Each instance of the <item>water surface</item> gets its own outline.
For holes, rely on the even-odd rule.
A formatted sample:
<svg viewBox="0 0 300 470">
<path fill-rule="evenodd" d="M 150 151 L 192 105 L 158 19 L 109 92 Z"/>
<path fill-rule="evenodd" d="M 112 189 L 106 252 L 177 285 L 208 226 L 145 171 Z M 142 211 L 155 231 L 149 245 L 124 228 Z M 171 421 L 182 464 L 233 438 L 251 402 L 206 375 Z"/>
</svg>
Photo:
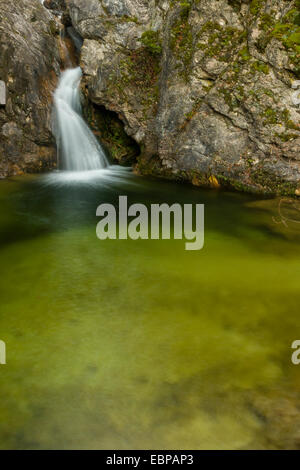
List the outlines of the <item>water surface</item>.
<svg viewBox="0 0 300 470">
<path fill-rule="evenodd" d="M 291 363 L 291 342 L 299 337 L 300 226 L 297 222 L 297 211 L 288 200 L 281 203 L 282 213 L 295 221 L 279 223 L 279 199 L 267 200 L 242 194 L 204 190 L 182 185 L 145 179 L 122 173 L 113 176 L 74 181 L 70 174 L 56 181 L 56 177 L 20 177 L 0 182 L 0 237 L 1 241 L 0 318 L 0 338 L 7 344 L 7 365 L 0 367 L 0 448 L 5 449 L 103 449 L 202 449 L 299 448 L 299 402 L 300 368 Z M 119 195 L 127 195 L 130 203 L 205 203 L 205 245 L 202 251 L 184 251 L 184 241 L 99 241 L 96 237 L 96 207 L 103 202 L 117 203 Z"/>
</svg>

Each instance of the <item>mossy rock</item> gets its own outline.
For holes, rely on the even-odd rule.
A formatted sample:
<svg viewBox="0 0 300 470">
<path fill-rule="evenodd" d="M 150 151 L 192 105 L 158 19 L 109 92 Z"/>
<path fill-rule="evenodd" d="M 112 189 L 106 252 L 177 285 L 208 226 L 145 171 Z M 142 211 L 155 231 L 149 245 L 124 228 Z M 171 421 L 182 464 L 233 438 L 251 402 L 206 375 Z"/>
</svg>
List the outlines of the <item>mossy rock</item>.
<svg viewBox="0 0 300 470">
<path fill-rule="evenodd" d="M 101 106 L 90 104 L 86 113 L 86 117 L 92 129 L 104 147 L 111 160 L 122 165 L 132 164 L 136 162 L 137 157 L 140 153 L 140 149 L 138 145 L 131 137 L 126 134 L 122 121 L 118 118 L 117 114 L 108 110 Z"/>
</svg>

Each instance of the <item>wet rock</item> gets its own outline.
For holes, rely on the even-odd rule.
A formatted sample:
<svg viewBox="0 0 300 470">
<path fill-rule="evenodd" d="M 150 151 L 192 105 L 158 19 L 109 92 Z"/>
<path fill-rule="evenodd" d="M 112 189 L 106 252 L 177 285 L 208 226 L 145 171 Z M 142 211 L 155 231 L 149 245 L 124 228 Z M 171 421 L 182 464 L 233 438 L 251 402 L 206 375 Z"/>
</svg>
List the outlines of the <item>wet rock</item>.
<svg viewBox="0 0 300 470">
<path fill-rule="evenodd" d="M 53 15 L 37 1 L 31 2 L 24 0 L 10 3 L 0 0 L 0 43 L 1 53 L 0 78 L 6 83 L 6 106 L 0 108 L 0 177 L 28 172 L 34 172 L 53 167 L 56 161 L 56 153 L 51 128 L 52 94 L 55 88 L 60 70 L 60 59 L 55 34 L 57 27 Z"/>
<path fill-rule="evenodd" d="M 259 2 L 220 0 L 203 0 L 199 2 L 181 2 L 134 0 L 68 0 L 68 10 L 74 27 L 84 40 L 81 57 L 85 85 L 92 102 L 118 114 L 125 126 L 126 132 L 140 144 L 143 150 L 138 165 L 138 172 L 158 174 L 169 178 L 184 179 L 210 186 L 210 177 L 215 176 L 219 184 L 243 190 L 293 194 L 300 181 L 300 150 L 299 105 L 295 104 L 293 84 L 300 75 L 296 39 L 290 32 L 297 30 L 296 1 L 287 2 L 283 0 Z"/>
<path fill-rule="evenodd" d="M 67 27 L 71 26 L 71 20 L 69 15 L 66 10 L 66 4 L 65 0 L 45 0 L 43 6 L 44 4 L 44 7 L 50 10 L 51 10 L 52 14 L 58 16 L 61 22 L 61 23 Z"/>
<path fill-rule="evenodd" d="M 75 48 L 77 52 L 80 52 L 83 44 L 83 40 L 79 33 L 72 27 L 70 25 L 67 29 L 68 36 L 70 37 L 73 42 Z"/>
</svg>

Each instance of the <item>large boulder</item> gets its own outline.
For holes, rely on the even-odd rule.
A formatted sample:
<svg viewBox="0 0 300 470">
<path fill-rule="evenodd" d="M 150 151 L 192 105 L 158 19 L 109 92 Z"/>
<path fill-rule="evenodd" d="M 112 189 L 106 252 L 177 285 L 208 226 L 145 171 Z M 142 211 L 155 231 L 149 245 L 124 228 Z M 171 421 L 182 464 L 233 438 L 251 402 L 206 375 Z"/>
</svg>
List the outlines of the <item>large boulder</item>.
<svg viewBox="0 0 300 470">
<path fill-rule="evenodd" d="M 189 180 L 198 185 L 228 185 L 241 189 L 265 192 L 294 194 L 300 182 L 300 147 L 299 104 L 295 98 L 299 81 L 299 1 L 271 0 L 200 0 L 190 1 L 144 0 L 66 0 L 73 26 L 84 39 L 81 55 L 85 89 L 92 102 L 118 114 L 125 126 L 126 131 L 140 146 L 142 151 L 137 166 L 138 171 L 172 178 Z"/>
<path fill-rule="evenodd" d="M 58 45 L 56 35 L 58 26 L 52 14 L 44 8 L 39 0 L 18 0 L 18 2 L 7 2 L 7 0 L 0 0 L 0 47 L 1 51 L 0 72 L 0 79 L 5 83 L 6 105 L 0 105 L 0 177 L 18 174 L 25 172 L 35 172 L 55 166 L 56 162 L 56 152 L 51 129 L 52 95 L 56 85 L 60 70 L 60 61 Z"/>
</svg>

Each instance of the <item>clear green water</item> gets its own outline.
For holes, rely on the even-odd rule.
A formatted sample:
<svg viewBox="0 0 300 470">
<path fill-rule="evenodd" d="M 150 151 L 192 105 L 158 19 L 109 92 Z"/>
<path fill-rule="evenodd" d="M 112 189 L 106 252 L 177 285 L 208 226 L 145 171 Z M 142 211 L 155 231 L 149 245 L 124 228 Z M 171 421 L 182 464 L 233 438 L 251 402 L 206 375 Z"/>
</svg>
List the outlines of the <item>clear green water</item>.
<svg viewBox="0 0 300 470">
<path fill-rule="evenodd" d="M 195 189 L 191 187 L 133 178 L 134 185 L 124 182 L 103 187 L 97 185 L 45 186 L 41 177 L 27 177 L 0 182 L 1 211 L 0 215 L 1 261 L 0 296 L 0 338 L 7 344 L 7 364 L 0 367 L 0 449 L 41 449 L 77 448 L 98 449 L 200 449 L 291 448 L 300 447 L 299 430 L 299 404 L 300 368 L 291 363 L 291 342 L 299 337 L 300 224 L 289 222 L 287 227 L 273 221 L 278 215 L 278 200 L 260 200 L 252 196 Z M 97 206 L 104 201 L 115 202 L 120 194 L 128 196 L 130 202 L 175 202 L 205 203 L 205 248 L 200 252 L 186 252 L 183 241 L 99 241 L 95 234 Z M 293 218 L 296 211 L 287 203 L 284 212 Z"/>
</svg>

